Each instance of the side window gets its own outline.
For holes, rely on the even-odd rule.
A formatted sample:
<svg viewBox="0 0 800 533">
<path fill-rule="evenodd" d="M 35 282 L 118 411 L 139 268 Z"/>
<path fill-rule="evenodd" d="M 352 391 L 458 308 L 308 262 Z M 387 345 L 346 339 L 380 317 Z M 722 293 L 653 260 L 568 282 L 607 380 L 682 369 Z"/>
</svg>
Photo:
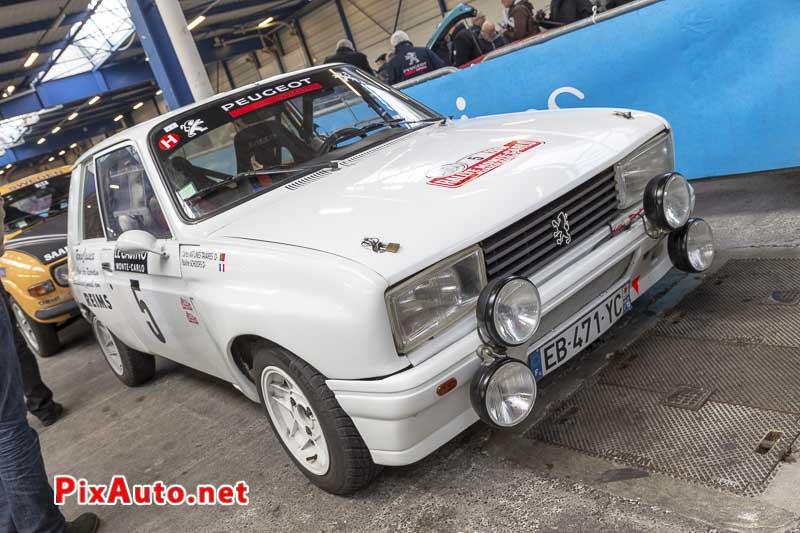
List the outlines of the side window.
<svg viewBox="0 0 800 533">
<path fill-rule="evenodd" d="M 104 237 L 100 212 L 97 200 L 97 195 L 95 185 L 95 179 L 92 160 L 84 165 L 83 180 L 82 208 L 83 216 L 82 226 L 83 230 L 83 240 L 92 239 Z"/>
<path fill-rule="evenodd" d="M 171 234 L 160 206 L 138 155 L 131 145 L 96 158 L 100 198 L 108 239 L 115 240 L 124 232 L 130 230 L 143 230 L 152 234 L 157 238 L 170 238 Z"/>
</svg>

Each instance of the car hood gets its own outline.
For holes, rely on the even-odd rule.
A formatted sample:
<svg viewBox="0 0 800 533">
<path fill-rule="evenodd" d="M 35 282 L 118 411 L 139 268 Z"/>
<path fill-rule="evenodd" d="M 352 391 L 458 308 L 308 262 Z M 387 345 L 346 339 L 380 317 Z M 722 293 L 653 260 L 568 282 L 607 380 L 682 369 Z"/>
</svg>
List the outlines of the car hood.
<svg viewBox="0 0 800 533">
<path fill-rule="evenodd" d="M 606 169 L 668 126 L 656 115 L 634 112 L 631 119 L 607 109 L 532 112 L 491 116 L 426 127 L 352 158 L 342 169 L 306 177 L 236 207 L 229 212 L 232 222 L 214 231 L 213 236 L 280 243 L 324 251 L 362 263 L 394 283 L 481 240 L 526 215 Z M 364 238 L 377 238 L 383 243 L 399 243 L 398 253 L 377 253 L 362 245 Z M 450 175 L 466 165 L 468 169 L 448 178 L 435 179 L 437 175 Z M 474 167 L 475 161 L 494 155 L 480 167 Z"/>
<path fill-rule="evenodd" d="M 67 234 L 67 214 L 65 212 L 42 220 L 33 225 L 18 232 L 13 233 L 11 237 L 5 236 L 4 250 L 12 250 L 25 253 L 34 257 L 46 265 L 54 262 L 66 256 Z"/>
</svg>

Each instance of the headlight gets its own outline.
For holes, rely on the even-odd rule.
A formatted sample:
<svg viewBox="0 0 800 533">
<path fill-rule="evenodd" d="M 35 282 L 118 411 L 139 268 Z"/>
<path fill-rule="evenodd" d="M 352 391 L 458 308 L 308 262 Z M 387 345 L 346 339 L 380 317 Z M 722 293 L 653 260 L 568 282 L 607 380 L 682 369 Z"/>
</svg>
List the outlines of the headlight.
<svg viewBox="0 0 800 533">
<path fill-rule="evenodd" d="M 624 209 L 642 201 L 643 194 L 648 182 L 654 177 L 674 170 L 674 151 L 672 133 L 666 132 L 652 139 L 622 161 L 616 164 L 614 168 L 617 181 L 619 185 L 620 208 Z"/>
<path fill-rule="evenodd" d="M 712 265 L 715 254 L 712 229 L 706 221 L 698 218 L 689 220 L 683 228 L 670 234 L 668 244 L 669 256 L 675 266 L 681 270 L 693 273 L 697 273 L 705 271 Z"/>
<path fill-rule="evenodd" d="M 55 291 L 55 288 L 53 284 L 50 280 L 46 281 L 33 286 L 28 289 L 29 294 L 34 297 L 41 297 Z"/>
<path fill-rule="evenodd" d="M 525 420 L 533 408 L 537 392 L 537 385 L 532 372 L 525 364 L 515 359 L 507 358 L 501 358 L 493 361 L 488 365 L 482 365 L 472 382 L 470 393 L 471 401 L 473 408 L 483 421 L 494 427 L 505 428 L 517 425 Z"/>
<path fill-rule="evenodd" d="M 519 346 L 529 341 L 537 330 L 541 316 L 541 302 L 538 290 L 527 278 L 515 276 L 494 280 L 481 293 L 477 306 L 478 331 L 483 341 L 502 352 L 507 347 Z"/>
<path fill-rule="evenodd" d="M 466 315 L 474 308 L 482 287 L 486 284 L 486 276 L 482 250 L 476 246 L 438 263 L 386 292 L 386 301 L 396 345 L 399 353 L 406 353 L 447 328 Z"/>
<path fill-rule="evenodd" d="M 68 263 L 63 264 L 58 266 L 53 269 L 53 276 L 56 282 L 63 287 L 67 287 L 69 284 L 69 274 Z"/>
<path fill-rule="evenodd" d="M 668 173 L 652 179 L 647 185 L 644 195 L 644 207 L 646 216 L 661 229 L 668 232 L 683 227 L 688 220 L 694 208 L 695 200 L 694 190 L 684 177 L 677 173 Z"/>
</svg>

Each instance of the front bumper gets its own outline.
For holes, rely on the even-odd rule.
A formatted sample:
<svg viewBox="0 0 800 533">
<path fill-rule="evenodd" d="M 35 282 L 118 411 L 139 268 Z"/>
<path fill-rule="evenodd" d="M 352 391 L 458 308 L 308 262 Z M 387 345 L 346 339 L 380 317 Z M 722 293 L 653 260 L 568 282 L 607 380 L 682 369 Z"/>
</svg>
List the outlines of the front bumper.
<svg viewBox="0 0 800 533">
<path fill-rule="evenodd" d="M 482 344 L 477 334 L 475 315 L 471 316 L 452 328 L 446 338 L 447 343 L 429 357 L 408 357 L 416 363 L 412 368 L 383 379 L 366 381 L 331 380 L 327 382 L 342 407 L 351 417 L 377 464 L 398 466 L 413 463 L 428 455 L 479 419 L 472 407 L 469 396 L 471 380 L 482 362 L 475 351 Z M 609 239 L 608 229 L 576 245 L 574 249 L 532 276 L 542 298 L 544 331 L 537 338 L 542 339 L 594 306 L 607 296 L 606 292 L 623 280 L 638 279 L 638 291 L 631 290 L 631 299 L 635 300 L 666 274 L 672 266 L 668 256 L 665 239 L 653 240 L 646 235 L 641 219 L 628 230 Z M 598 290 L 596 282 L 618 265 L 622 259 L 629 261 L 619 278 L 611 281 L 607 287 Z M 443 396 L 437 396 L 436 388 L 451 377 L 457 380 L 457 387 Z M 527 362 L 527 348 L 509 354 Z M 548 322 L 548 316 L 559 317 L 553 322 Z M 451 339 L 455 332 L 460 338 Z M 435 338 L 429 344 L 438 344 Z"/>
<path fill-rule="evenodd" d="M 62 316 L 65 319 L 71 318 L 80 314 L 77 303 L 73 300 L 70 300 L 65 302 L 54 305 L 53 306 L 35 311 L 35 318 L 42 321 L 54 319 Z"/>
</svg>

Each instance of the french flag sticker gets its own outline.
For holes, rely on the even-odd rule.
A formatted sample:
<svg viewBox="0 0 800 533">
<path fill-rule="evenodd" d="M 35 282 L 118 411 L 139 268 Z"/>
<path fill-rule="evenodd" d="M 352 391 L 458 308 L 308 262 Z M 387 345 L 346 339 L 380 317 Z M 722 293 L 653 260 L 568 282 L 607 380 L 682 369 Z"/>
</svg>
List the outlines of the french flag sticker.
<svg viewBox="0 0 800 533">
<path fill-rule="evenodd" d="M 226 255 L 225 253 L 221 253 L 219 257 L 220 263 L 219 261 L 218 267 L 218 271 L 224 273 L 225 271 L 225 263 Z"/>
</svg>

